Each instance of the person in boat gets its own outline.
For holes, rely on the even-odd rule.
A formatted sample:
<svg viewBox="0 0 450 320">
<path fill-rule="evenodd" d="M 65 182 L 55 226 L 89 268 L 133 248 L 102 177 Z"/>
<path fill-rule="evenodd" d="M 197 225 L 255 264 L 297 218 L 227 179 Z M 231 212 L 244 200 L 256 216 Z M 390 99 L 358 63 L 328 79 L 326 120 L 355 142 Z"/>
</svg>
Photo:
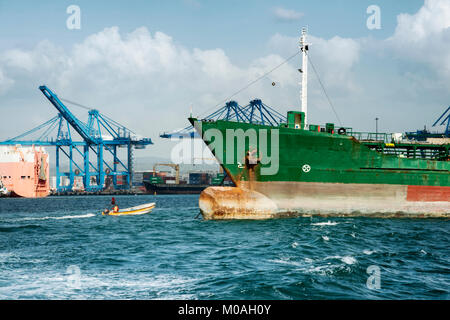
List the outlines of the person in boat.
<svg viewBox="0 0 450 320">
<path fill-rule="evenodd" d="M 109 211 L 110 212 L 108 208 L 106 208 L 103 212 L 104 215 L 109 215 Z"/>
<path fill-rule="evenodd" d="M 118 204 L 117 206 L 114 196 L 113 198 L 112 196 L 111 205 L 113 206 L 112 211 L 115 213 L 117 213 L 119 210 Z"/>
</svg>

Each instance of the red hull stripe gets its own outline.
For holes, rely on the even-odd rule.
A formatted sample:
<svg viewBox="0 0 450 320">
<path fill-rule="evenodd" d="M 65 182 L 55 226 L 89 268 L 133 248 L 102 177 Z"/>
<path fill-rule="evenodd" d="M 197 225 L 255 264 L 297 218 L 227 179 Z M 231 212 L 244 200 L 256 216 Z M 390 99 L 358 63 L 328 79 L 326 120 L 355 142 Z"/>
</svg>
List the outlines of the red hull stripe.
<svg viewBox="0 0 450 320">
<path fill-rule="evenodd" d="M 408 186 L 407 193 L 407 201 L 450 201 L 450 187 L 428 186 Z"/>
</svg>

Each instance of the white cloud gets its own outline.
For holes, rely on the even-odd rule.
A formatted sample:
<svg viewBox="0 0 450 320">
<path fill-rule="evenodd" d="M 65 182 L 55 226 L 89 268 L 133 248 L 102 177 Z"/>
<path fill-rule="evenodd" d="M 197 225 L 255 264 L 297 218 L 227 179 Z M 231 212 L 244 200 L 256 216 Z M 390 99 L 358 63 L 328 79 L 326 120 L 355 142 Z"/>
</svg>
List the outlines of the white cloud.
<svg viewBox="0 0 450 320">
<path fill-rule="evenodd" d="M 393 39 L 397 39 L 418 42 L 425 39 L 427 37 L 432 34 L 440 33 L 445 29 L 450 28 L 450 2 L 447 0 L 425 0 L 424 6 L 422 6 L 418 12 L 412 15 L 404 13 L 397 16 L 397 25 Z"/>
<path fill-rule="evenodd" d="M 278 7 L 273 9 L 273 14 L 277 20 L 282 21 L 288 21 L 288 22 L 292 21 L 296 21 L 300 19 L 303 15 L 303 13 L 295 11 L 295 10 L 286 9 L 281 7 Z"/>
<path fill-rule="evenodd" d="M 436 74 L 446 80 L 450 80 L 450 1 L 446 0 L 426 0 L 424 4 L 418 12 L 414 14 L 400 14 L 397 18 L 397 26 L 394 35 L 386 40 L 386 45 L 398 56 L 404 59 L 408 59 L 414 62 L 418 62 L 423 63 L 430 67 Z"/>
<path fill-rule="evenodd" d="M 352 82 L 351 72 L 353 68 L 359 59 L 360 51 L 360 45 L 358 41 L 350 38 L 342 38 L 338 36 L 329 39 L 325 39 L 308 35 L 308 41 L 310 45 L 309 55 L 320 76 L 327 86 L 343 89 L 356 89 L 356 84 Z M 289 56 L 294 52 L 299 50 L 298 47 L 299 38 L 284 36 L 280 34 L 276 34 L 269 40 L 269 46 L 274 52 L 278 52 L 284 56 Z M 313 73 L 314 71 L 310 68 L 311 77 L 314 77 Z"/>
<path fill-rule="evenodd" d="M 0 140 L 15 134 L 19 134 L 53 116 L 56 112 L 36 88 L 45 83 L 60 96 L 96 108 L 139 133 L 150 137 L 157 143 L 150 148 L 155 156 L 158 152 L 166 153 L 170 146 L 157 139 L 159 132 L 189 125 L 187 121 L 192 103 L 194 116 L 208 111 L 212 112 L 217 104 L 282 62 L 298 50 L 298 38 L 275 34 L 268 43 L 271 54 L 256 58 L 246 67 L 237 66 L 222 48 L 203 50 L 181 46 L 167 34 L 160 32 L 149 32 L 145 27 L 126 34 L 120 33 L 118 27 L 111 27 L 90 36 L 66 50 L 46 40 L 31 49 L 16 49 L 0 52 L 0 107 L 9 120 L 0 127 Z M 352 121 L 367 130 L 376 114 L 390 114 L 383 123 L 387 127 L 390 120 L 394 130 L 418 128 L 424 126 L 420 117 L 411 125 L 412 117 L 404 117 L 405 111 L 418 114 L 425 102 L 438 107 L 448 99 L 448 80 L 450 76 L 450 39 L 449 30 L 450 16 L 449 1 L 427 1 L 415 15 L 399 15 L 397 29 L 390 39 L 378 41 L 375 45 L 366 39 L 353 39 L 336 36 L 326 39 L 310 35 L 310 56 L 341 118 L 347 124 Z M 244 106 L 252 98 L 260 98 L 267 104 L 276 108 L 281 112 L 299 108 L 300 54 L 292 60 L 233 98 Z M 332 121 L 336 120 L 310 67 L 309 98 L 311 121 Z M 395 73 L 396 62 L 409 60 L 414 65 L 403 74 Z M 421 65 L 427 66 L 429 74 L 437 74 L 442 86 L 436 85 L 427 78 L 427 72 L 418 71 L 416 67 Z M 384 57 L 375 57 L 372 47 L 387 53 Z M 375 61 L 380 68 L 370 66 Z M 364 58 L 364 65 L 358 62 Z"/>
<path fill-rule="evenodd" d="M 19 97 L 25 101 L 12 110 L 10 124 L 4 125 L 0 128 L 0 136 L 6 137 L 34 126 L 55 114 L 53 109 L 36 88 L 45 83 L 60 96 L 79 103 L 96 108 L 139 133 L 155 138 L 161 132 L 188 124 L 189 106 L 193 103 L 194 115 L 210 110 L 218 103 L 262 74 L 284 60 L 276 54 L 256 59 L 247 69 L 234 65 L 222 49 L 203 50 L 186 48 L 175 43 L 171 37 L 161 32 L 150 33 L 146 28 L 139 28 L 129 34 L 120 34 L 118 27 L 111 27 L 90 36 L 69 50 L 64 50 L 47 41 L 43 41 L 30 50 L 9 50 L 0 54 L 0 84 L 3 84 L 0 99 L 3 105 L 13 105 L 12 99 Z M 268 104 L 276 106 L 293 104 L 287 90 L 297 86 L 295 79 L 295 68 L 285 65 L 274 73 L 273 77 L 284 85 L 273 88 L 270 80 L 264 79 L 233 99 L 244 105 L 253 98 L 258 97 Z M 18 132 L 18 127 L 13 124 L 15 119 L 19 119 L 25 111 L 31 116 L 21 120 L 23 128 Z"/>
<path fill-rule="evenodd" d="M 328 122 L 334 122 L 339 123 L 324 93 L 319 81 L 311 64 L 313 64 L 338 114 L 339 118 L 348 124 L 350 119 L 354 116 L 355 109 L 349 107 L 349 100 L 354 97 L 361 95 L 363 87 L 358 81 L 357 76 L 354 70 L 358 63 L 360 56 L 361 47 L 359 41 L 349 38 L 344 38 L 337 36 L 327 39 L 320 38 L 309 34 L 306 40 L 310 43 L 309 50 L 309 56 L 310 62 L 308 70 L 308 106 L 309 118 L 312 123 L 319 121 Z M 286 57 L 299 50 L 298 46 L 299 38 L 286 36 L 280 34 L 276 34 L 269 40 L 269 46 L 272 51 Z M 292 61 L 299 69 L 301 66 L 301 54 Z M 292 94 L 300 95 L 300 82 Z M 301 105 L 294 106 L 298 109 Z"/>
<path fill-rule="evenodd" d="M 14 80 L 10 79 L 4 75 L 3 71 L 0 68 L 0 95 L 8 91 L 10 87 L 14 84 Z"/>
<path fill-rule="evenodd" d="M 24 121 L 24 128 L 31 128 L 54 113 L 53 109 L 37 90 L 38 85 L 46 84 L 60 96 L 96 108 L 139 133 L 155 138 L 161 132 L 188 124 L 186 119 L 192 103 L 195 116 L 218 108 L 217 104 L 283 62 L 285 58 L 296 52 L 298 39 L 276 35 L 269 41 L 274 53 L 257 58 L 246 67 L 237 67 L 222 49 L 203 50 L 187 48 L 177 44 L 170 36 L 161 32 L 150 33 L 146 28 L 139 28 L 128 34 L 121 34 L 118 27 L 111 27 L 90 36 L 69 50 L 64 50 L 47 41 L 43 41 L 31 50 L 10 50 L 0 54 L 0 70 L 4 70 L 4 78 L 11 81 L 3 92 L 3 101 L 7 103 L 6 88 L 10 91 L 8 97 L 21 96 L 25 101 L 10 117 L 19 117 L 25 108 L 38 108 L 44 112 L 29 111 L 30 115 L 39 114 L 33 117 L 34 122 L 27 125 Z M 352 81 L 348 81 L 353 66 L 358 59 L 359 48 L 352 40 L 335 37 L 328 40 L 310 37 L 314 47 L 314 61 L 325 83 L 331 89 L 339 90 L 339 94 L 348 96 L 348 90 L 354 90 Z M 277 69 L 232 99 L 244 105 L 254 98 L 260 98 L 267 104 L 276 108 L 282 113 L 300 107 L 299 90 L 300 75 L 297 70 L 300 66 L 301 59 L 299 54 L 295 59 Z M 323 99 L 321 89 L 312 81 L 310 92 Z M 0 131 L 3 137 L 10 128 L 17 130 L 12 124 L 11 127 L 3 126 Z"/>
</svg>

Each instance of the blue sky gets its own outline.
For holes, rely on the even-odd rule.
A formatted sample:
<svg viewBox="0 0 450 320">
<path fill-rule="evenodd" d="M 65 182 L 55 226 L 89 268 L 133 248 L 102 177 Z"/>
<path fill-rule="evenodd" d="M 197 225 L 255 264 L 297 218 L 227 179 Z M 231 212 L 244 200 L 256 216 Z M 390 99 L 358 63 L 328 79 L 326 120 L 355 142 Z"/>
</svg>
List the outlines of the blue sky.
<svg viewBox="0 0 450 320">
<path fill-rule="evenodd" d="M 267 52 L 266 42 L 275 32 L 296 37 L 302 25 L 307 25 L 315 36 L 327 38 L 337 35 L 354 38 L 369 36 L 380 38 L 392 34 L 396 25 L 396 18 L 399 13 L 414 13 L 424 4 L 422 0 L 407 0 L 399 1 L 385 0 L 375 1 L 382 11 L 382 30 L 368 30 L 365 23 L 367 18 L 366 9 L 369 5 L 374 4 L 373 0 L 271 1 L 267 0 L 225 1 L 185 0 L 157 1 L 134 0 L 128 1 L 53 1 L 45 0 L 36 5 L 36 1 L 0 1 L 0 24 L 1 48 L 19 47 L 28 49 L 44 38 L 69 48 L 74 42 L 80 41 L 89 35 L 100 31 L 109 26 L 119 26 L 122 32 L 129 32 L 144 25 L 151 31 L 162 31 L 170 35 L 183 45 L 204 49 L 223 48 L 229 50 L 229 55 L 235 59 L 250 59 Z M 65 22 L 67 18 L 66 9 L 71 3 L 80 6 L 82 14 L 82 29 L 76 31 L 65 29 Z M 303 14 L 301 21 L 280 21 L 274 17 L 273 10 L 278 7 L 294 10 Z"/>
<path fill-rule="evenodd" d="M 450 0 L 384 0 L 270 1 L 266 0 L 226 1 L 182 0 L 156 1 L 0 1 L 0 113 L 9 120 L 0 129 L 0 140 L 22 132 L 54 116 L 54 111 L 36 88 L 45 83 L 62 97 L 96 108 L 156 141 L 153 150 L 162 155 L 170 153 L 170 145 L 158 138 L 159 132 L 185 126 L 191 105 L 196 113 L 208 109 L 279 63 L 296 51 L 299 33 L 303 26 L 308 26 L 311 44 L 310 55 L 341 118 L 346 125 L 362 131 L 373 131 L 375 117 L 380 117 L 380 129 L 392 132 L 415 130 L 431 124 L 450 102 Z M 242 105 L 257 97 L 282 112 L 299 108 L 299 59 L 294 59 L 262 81 L 234 97 Z M 315 123 L 337 122 L 312 71 L 310 75 L 309 119 Z M 73 3 L 81 8 L 81 30 L 68 30 L 66 8 Z M 366 10 L 369 5 L 377 5 L 381 11 L 381 30 L 368 30 L 366 23 L 368 16 Z M 278 82 L 276 88 L 270 85 L 272 81 Z M 20 119 L 21 126 L 16 125 L 16 119 Z"/>
</svg>

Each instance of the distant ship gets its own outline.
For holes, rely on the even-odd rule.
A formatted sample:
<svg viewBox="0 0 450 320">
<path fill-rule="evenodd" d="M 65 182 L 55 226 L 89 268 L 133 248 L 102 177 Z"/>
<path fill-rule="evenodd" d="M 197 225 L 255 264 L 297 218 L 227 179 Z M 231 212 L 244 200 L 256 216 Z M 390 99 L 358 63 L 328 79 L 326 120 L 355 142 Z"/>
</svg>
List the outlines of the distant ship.
<svg viewBox="0 0 450 320">
<path fill-rule="evenodd" d="M 217 174 L 216 176 L 209 179 L 208 174 L 202 173 L 189 173 L 190 183 L 165 183 L 161 177 L 152 177 L 148 180 L 144 180 L 143 182 L 146 189 L 147 193 L 154 194 L 199 194 L 208 187 L 213 186 L 225 185 L 226 186 L 234 186 L 233 182 L 222 173 Z"/>
<path fill-rule="evenodd" d="M 0 146 L 0 196 L 22 197 L 29 198 L 37 198 L 49 196 L 50 187 L 49 180 L 49 155 L 43 148 L 14 146 Z"/>
<path fill-rule="evenodd" d="M 189 184 L 172 184 L 160 183 L 156 184 L 148 181 L 144 181 L 144 183 L 147 193 L 154 194 L 199 194 L 205 189 L 210 186 L 209 184 L 205 185 L 199 184 L 201 185 Z"/>
</svg>

